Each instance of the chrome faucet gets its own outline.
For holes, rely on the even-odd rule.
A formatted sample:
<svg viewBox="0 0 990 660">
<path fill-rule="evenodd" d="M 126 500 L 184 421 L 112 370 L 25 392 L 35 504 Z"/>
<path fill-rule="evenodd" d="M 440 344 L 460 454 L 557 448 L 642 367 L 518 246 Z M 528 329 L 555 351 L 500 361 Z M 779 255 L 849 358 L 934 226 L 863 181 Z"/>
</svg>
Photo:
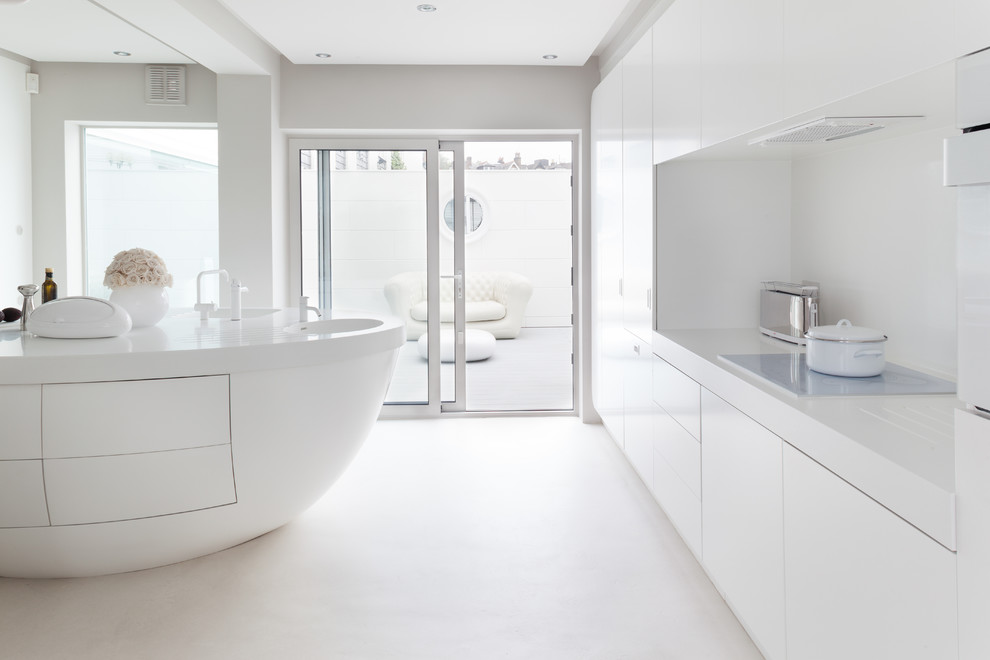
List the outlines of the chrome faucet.
<svg viewBox="0 0 990 660">
<path fill-rule="evenodd" d="M 237 321 L 241 320 L 242 309 L 241 300 L 241 294 L 250 290 L 246 287 L 244 287 L 239 279 L 232 279 L 230 283 L 231 289 L 231 321 Z"/>
<path fill-rule="evenodd" d="M 207 320 L 209 317 L 209 313 L 217 309 L 217 304 L 212 301 L 206 303 L 202 302 L 201 287 L 201 280 L 204 275 L 217 274 L 226 281 L 230 281 L 229 273 L 224 269 L 216 269 L 212 270 L 208 270 L 198 273 L 196 280 L 197 296 L 197 301 L 193 309 L 201 313 L 201 320 Z"/>
<path fill-rule="evenodd" d="M 317 318 L 322 318 L 322 313 L 317 307 L 309 306 L 308 303 L 308 296 L 301 296 L 299 300 L 299 321 L 300 323 L 308 321 L 309 311 L 316 311 Z"/>
<path fill-rule="evenodd" d="M 39 286 L 35 284 L 26 284 L 18 287 L 18 291 L 24 296 L 20 324 L 20 330 L 26 331 L 26 324 L 28 317 L 35 309 L 33 296 L 38 292 Z"/>
</svg>

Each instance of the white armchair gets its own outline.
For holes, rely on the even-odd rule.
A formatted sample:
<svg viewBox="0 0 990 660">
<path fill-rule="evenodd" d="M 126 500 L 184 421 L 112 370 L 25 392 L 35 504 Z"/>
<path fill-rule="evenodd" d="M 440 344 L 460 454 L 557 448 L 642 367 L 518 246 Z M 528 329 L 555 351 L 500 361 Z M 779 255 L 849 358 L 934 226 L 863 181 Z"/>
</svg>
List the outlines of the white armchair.
<svg viewBox="0 0 990 660">
<path fill-rule="evenodd" d="M 498 339 L 510 339 L 518 336 L 532 291 L 532 285 L 526 277 L 512 272 L 468 272 L 465 283 L 465 317 L 466 327 L 488 331 Z M 390 278 L 385 284 L 384 293 L 393 314 L 405 320 L 408 340 L 418 339 L 427 330 L 427 278 L 424 272 L 405 272 Z M 442 279 L 440 286 L 440 323 L 453 323 L 453 282 L 449 279 Z"/>
</svg>

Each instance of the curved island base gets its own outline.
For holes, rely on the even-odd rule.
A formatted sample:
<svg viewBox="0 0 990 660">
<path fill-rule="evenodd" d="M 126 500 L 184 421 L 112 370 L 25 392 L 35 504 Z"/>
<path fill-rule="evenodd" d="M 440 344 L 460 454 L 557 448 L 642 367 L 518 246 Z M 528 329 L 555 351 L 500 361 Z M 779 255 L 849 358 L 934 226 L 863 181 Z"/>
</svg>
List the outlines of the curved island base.
<svg viewBox="0 0 990 660">
<path fill-rule="evenodd" d="M 405 333 L 400 323 L 391 319 L 359 331 L 298 333 L 285 325 L 292 317 L 282 313 L 240 322 L 172 317 L 157 327 L 132 331 L 125 341 L 43 339 L 26 335 L 0 345 L 0 414 L 18 421 L 16 436 L 0 440 L 0 577 L 74 577 L 133 571 L 182 561 L 237 545 L 285 524 L 321 497 L 350 464 L 378 416 Z"/>
</svg>

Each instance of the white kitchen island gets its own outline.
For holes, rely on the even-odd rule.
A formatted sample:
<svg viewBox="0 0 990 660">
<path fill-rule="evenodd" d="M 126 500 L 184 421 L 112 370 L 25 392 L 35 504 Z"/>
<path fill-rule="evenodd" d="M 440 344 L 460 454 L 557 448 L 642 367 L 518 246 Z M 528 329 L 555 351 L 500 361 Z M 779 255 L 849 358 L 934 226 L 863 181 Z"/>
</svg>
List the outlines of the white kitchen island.
<svg viewBox="0 0 990 660">
<path fill-rule="evenodd" d="M 177 313 L 152 327 L 105 339 L 46 339 L 6 327 L 0 330 L 0 516 L 0 575 L 23 577 L 81 576 L 134 570 L 180 561 L 235 545 L 284 524 L 319 498 L 343 471 L 362 444 L 381 407 L 405 330 L 396 318 L 369 319 L 369 328 L 315 326 L 309 333 L 291 327 L 298 319 L 298 310 L 266 311 L 241 321 Z M 334 313 L 335 320 L 367 316 Z"/>
</svg>

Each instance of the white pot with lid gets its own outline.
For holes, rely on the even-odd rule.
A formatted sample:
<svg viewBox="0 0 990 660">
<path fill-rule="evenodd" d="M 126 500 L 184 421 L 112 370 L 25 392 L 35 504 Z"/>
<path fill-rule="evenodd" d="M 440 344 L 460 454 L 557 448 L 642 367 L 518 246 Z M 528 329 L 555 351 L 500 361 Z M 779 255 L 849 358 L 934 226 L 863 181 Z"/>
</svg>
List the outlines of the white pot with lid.
<svg viewBox="0 0 990 660">
<path fill-rule="evenodd" d="M 807 341 L 807 364 L 810 369 L 825 374 L 846 377 L 869 377 L 878 375 L 883 371 L 885 364 L 885 343 L 888 339 L 881 331 L 865 327 L 853 326 L 849 320 L 843 319 L 833 326 L 816 326 L 805 334 Z"/>
</svg>

